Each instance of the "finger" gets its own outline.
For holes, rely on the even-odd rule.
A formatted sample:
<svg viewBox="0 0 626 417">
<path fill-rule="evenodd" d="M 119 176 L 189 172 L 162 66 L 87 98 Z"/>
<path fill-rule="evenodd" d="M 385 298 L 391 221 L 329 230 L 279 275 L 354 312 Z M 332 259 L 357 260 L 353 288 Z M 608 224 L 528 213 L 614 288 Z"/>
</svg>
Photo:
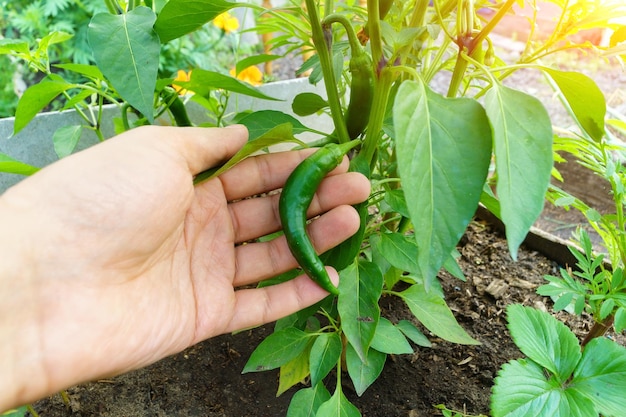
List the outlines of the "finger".
<svg viewBox="0 0 626 417">
<path fill-rule="evenodd" d="M 219 177 L 223 186 L 227 200 L 231 201 L 278 189 L 283 186 L 290 173 L 294 170 L 296 166 L 315 151 L 314 149 L 305 149 L 303 150 L 273 153 L 251 157 L 246 159 Z M 349 163 L 345 157 L 341 164 L 329 174 L 333 175 L 347 171 Z"/>
<path fill-rule="evenodd" d="M 248 133 L 246 127 L 241 125 L 233 125 L 226 128 L 166 127 L 159 126 L 158 129 L 165 130 L 158 132 L 160 136 L 168 135 L 169 143 L 175 147 L 175 151 L 184 158 L 189 168 L 190 173 L 194 175 L 225 162 L 232 156 L 245 144 L 248 137 Z"/>
<path fill-rule="evenodd" d="M 281 227 L 278 211 L 279 193 L 264 198 L 248 199 L 229 204 L 230 212 L 235 232 L 235 241 L 239 243 L 275 232 Z M 370 182 L 366 177 L 358 173 L 349 172 L 325 178 L 320 185 L 307 212 L 309 218 L 318 215 L 340 205 L 350 205 L 362 202 L 370 195 Z"/>
<path fill-rule="evenodd" d="M 233 318 L 225 331 L 230 332 L 246 328 L 257 326 L 274 321 L 310 306 L 326 297 L 328 293 L 315 283 L 307 275 L 302 275 L 294 279 L 274 286 L 261 288 L 240 290 L 235 293 L 236 298 Z M 338 280 L 338 274 L 333 268 L 327 267 L 332 282 L 337 286 Z"/>
<path fill-rule="evenodd" d="M 272 277 L 296 267 L 297 263 L 290 252 L 284 235 L 270 241 L 241 245 L 236 248 L 236 271 L 233 286 L 240 286 L 254 283 Z M 335 246 L 354 234 L 358 230 L 360 223 L 359 215 L 353 207 L 344 205 L 333 209 L 310 224 L 307 230 L 312 242 L 318 253 L 322 253 Z"/>
</svg>

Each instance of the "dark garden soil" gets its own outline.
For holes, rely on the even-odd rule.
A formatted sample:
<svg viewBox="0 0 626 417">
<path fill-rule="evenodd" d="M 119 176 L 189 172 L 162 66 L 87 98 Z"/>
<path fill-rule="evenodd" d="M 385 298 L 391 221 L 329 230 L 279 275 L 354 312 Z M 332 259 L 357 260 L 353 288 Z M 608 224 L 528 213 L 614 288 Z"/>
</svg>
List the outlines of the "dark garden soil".
<svg viewBox="0 0 626 417">
<path fill-rule="evenodd" d="M 533 249 L 522 247 L 517 262 L 512 261 L 505 241 L 498 230 L 480 219 L 471 224 L 459 245 L 460 263 L 468 282 L 463 282 L 443 272 L 440 276 L 449 306 L 462 326 L 483 344 L 476 346 L 464 346 L 448 343 L 426 332 L 434 345 L 430 348 L 416 347 L 413 355 L 390 356 L 380 378 L 359 398 L 345 379 L 344 392 L 366 417 L 422 416 L 441 415 L 432 405 L 441 404 L 473 414 L 488 413 L 490 390 L 498 370 L 504 362 L 522 356 L 510 339 L 506 326 L 505 310 L 507 305 L 516 302 L 551 312 L 552 302 L 535 294 L 536 287 L 544 283 L 543 274 L 557 274 L 559 265 Z M 107 380 L 96 381 L 68 389 L 70 405 L 66 407 L 58 395 L 36 403 L 35 408 L 42 417 L 78 416 L 132 417 L 146 416 L 205 416 L 209 417 L 278 416 L 285 415 L 294 388 L 276 399 L 278 376 L 276 371 L 241 375 L 241 371 L 251 352 L 272 330 L 272 324 L 233 335 L 224 335 L 199 344 L 147 368 Z M 607 95 L 610 105 L 623 111 L 626 94 L 626 76 L 620 69 L 612 67 L 593 76 Z M 579 172 L 575 163 L 568 163 L 568 187 L 574 192 L 584 192 L 600 210 L 606 203 L 605 190 L 590 177 Z M 567 238 L 580 219 L 573 213 L 547 208 L 538 226 Z M 551 109 L 556 101 L 542 81 L 535 72 L 525 72 L 510 81 L 519 87 L 529 89 Z M 389 296 L 382 299 L 380 304 L 385 316 L 394 322 L 412 316 L 399 299 Z M 581 338 L 591 325 L 589 316 L 580 320 L 564 312 L 557 315 Z M 626 337 L 610 333 L 621 345 L 626 345 Z"/>
</svg>

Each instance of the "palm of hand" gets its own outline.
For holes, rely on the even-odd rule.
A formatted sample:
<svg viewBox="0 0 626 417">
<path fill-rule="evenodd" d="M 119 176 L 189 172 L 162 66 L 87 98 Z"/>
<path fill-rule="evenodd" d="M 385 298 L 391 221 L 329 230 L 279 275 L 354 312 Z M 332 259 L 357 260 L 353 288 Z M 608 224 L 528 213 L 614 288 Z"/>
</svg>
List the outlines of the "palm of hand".
<svg viewBox="0 0 626 417">
<path fill-rule="evenodd" d="M 277 286 L 260 289 L 236 289 L 296 267 L 283 239 L 239 246 L 235 245 L 278 230 L 277 197 L 238 201 L 245 197 L 280 187 L 304 154 L 295 152 L 250 159 L 220 177 L 194 187 L 191 181 L 192 175 L 231 156 L 246 139 L 238 129 L 219 129 L 222 145 L 191 142 L 179 137 L 168 141 L 147 137 L 131 139 L 119 137 L 73 157 L 73 164 L 55 164 L 13 193 L 13 201 L 25 201 L 24 211 L 46 209 L 37 218 L 38 241 L 44 250 L 35 254 L 40 269 L 34 273 L 29 290 L 38 295 L 41 334 L 33 336 L 32 342 L 42 345 L 41 367 L 51 380 L 50 385 L 65 386 L 76 382 L 77 375 L 86 380 L 138 368 L 215 335 L 268 322 L 307 306 L 324 297 L 326 293 L 304 276 Z M 315 222 L 311 230 L 312 239 L 320 250 L 326 250 L 354 233 L 358 227 L 358 216 L 351 207 L 339 205 L 359 203 L 369 195 L 369 182 L 356 174 L 339 174 L 326 179 L 312 205 L 313 214 L 331 210 Z M 346 163 L 337 172 L 346 171 Z"/>
</svg>

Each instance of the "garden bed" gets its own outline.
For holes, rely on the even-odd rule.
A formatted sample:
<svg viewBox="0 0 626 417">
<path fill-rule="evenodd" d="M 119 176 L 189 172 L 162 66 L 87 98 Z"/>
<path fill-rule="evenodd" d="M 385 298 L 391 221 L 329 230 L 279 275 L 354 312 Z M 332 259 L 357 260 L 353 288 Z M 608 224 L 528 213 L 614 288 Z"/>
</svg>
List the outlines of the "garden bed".
<svg viewBox="0 0 626 417">
<path fill-rule="evenodd" d="M 542 275 L 558 273 L 558 265 L 538 252 L 522 246 L 517 263 L 512 261 L 507 250 L 506 242 L 497 230 L 483 221 L 474 221 L 458 245 L 462 256 L 459 261 L 468 281 L 464 283 L 443 272 L 440 277 L 450 307 L 463 327 L 483 344 L 476 346 L 456 345 L 431 336 L 432 348 L 415 347 L 414 355 L 390 356 L 381 376 L 360 398 L 346 385 L 344 392 L 366 417 L 420 416 L 439 415 L 432 405 L 441 404 L 475 414 L 488 413 L 490 389 L 497 372 L 502 364 L 521 355 L 509 336 L 506 326 L 505 307 L 514 302 L 542 309 L 551 309 L 551 300 L 536 295 L 535 288 L 544 283 Z M 206 341 L 144 369 L 111 379 L 92 382 L 69 389 L 70 407 L 66 407 L 58 396 L 38 402 L 35 409 L 44 417 L 79 416 L 128 417 L 151 416 L 193 416 L 220 417 L 285 415 L 294 388 L 277 398 L 278 372 L 274 371 L 241 375 L 241 371 L 251 352 L 272 330 L 272 324 L 233 335 L 225 335 Z M 386 297 L 380 302 L 384 315 L 394 321 L 408 318 L 412 315 L 397 297 Z M 591 323 L 588 316 L 584 322 L 566 313 L 558 313 L 559 317 L 581 337 Z M 619 336 L 618 341 L 625 346 L 626 338 Z"/>
<path fill-rule="evenodd" d="M 511 260 L 506 243 L 499 230 L 482 219 L 471 224 L 459 245 L 461 256 L 459 263 L 467 278 L 465 283 L 442 272 L 440 277 L 448 303 L 460 324 L 483 344 L 476 346 L 456 345 L 434 337 L 427 332 L 433 344 L 431 348 L 416 347 L 413 355 L 390 356 L 380 378 L 359 398 L 347 385 L 343 391 L 365 416 L 380 417 L 441 415 L 432 407 L 438 403 L 473 414 L 488 413 L 490 390 L 497 372 L 502 364 L 521 355 L 508 334 L 505 313 L 506 306 L 516 302 L 551 312 L 552 300 L 536 295 L 535 288 L 544 283 L 543 274 L 558 274 L 559 265 L 536 250 L 523 246 L 520 250 L 517 262 Z M 96 381 L 68 389 L 69 407 L 57 396 L 36 403 L 35 407 L 42 417 L 73 416 L 208 416 L 280 416 L 285 414 L 295 387 L 276 399 L 279 372 L 240 374 L 250 354 L 272 330 L 273 324 L 232 335 L 225 335 L 206 341 L 144 369 L 107 380 Z M 571 123 L 546 85 L 538 72 L 529 70 L 516 73 L 508 82 L 540 98 L 548 108 L 555 123 L 566 127 Z M 600 209 L 608 197 L 604 186 L 593 183 L 596 178 L 578 170 L 575 162 L 560 166 L 567 179 L 567 189 L 588 201 L 591 193 L 593 205 Z M 620 68 L 612 67 L 596 72 L 598 64 L 593 61 L 577 69 L 590 73 L 607 95 L 609 105 L 622 110 L 625 105 L 619 93 L 626 91 L 626 77 Z M 537 225 L 540 229 L 567 239 L 580 220 L 579 214 L 547 207 Z M 380 303 L 384 316 L 393 321 L 410 318 L 411 314 L 397 297 L 384 297 Z M 588 316 L 581 318 L 558 312 L 557 317 L 565 322 L 579 337 L 585 334 L 592 323 Z M 625 336 L 608 333 L 622 345 L 626 345 Z M 335 381 L 332 374 L 327 381 Z"/>
</svg>

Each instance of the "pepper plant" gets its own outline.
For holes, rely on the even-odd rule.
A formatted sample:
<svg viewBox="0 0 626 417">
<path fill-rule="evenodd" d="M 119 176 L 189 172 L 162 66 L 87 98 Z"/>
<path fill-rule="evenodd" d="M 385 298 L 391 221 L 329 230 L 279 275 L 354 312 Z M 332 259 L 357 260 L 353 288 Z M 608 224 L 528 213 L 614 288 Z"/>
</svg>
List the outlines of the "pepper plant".
<svg viewBox="0 0 626 417">
<path fill-rule="evenodd" d="M 551 79 L 570 105 L 583 130 L 593 137 L 604 124 L 604 112 L 578 92 L 597 89 L 592 78 L 542 65 L 543 58 L 562 49 L 598 47 L 586 44 L 574 46 L 567 36 L 587 27 L 610 27 L 609 18 L 626 14 L 622 4 L 607 4 L 587 9 L 566 3 L 553 34 L 541 42 L 531 38 L 517 63 L 508 63 L 501 59 L 489 37 L 515 5 L 516 0 L 421 0 L 313 1 L 290 0 L 284 8 L 267 10 L 252 5 L 221 0 L 169 0 L 161 9 L 151 2 L 105 0 L 110 12 L 94 16 L 88 29 L 96 66 L 68 66 L 90 79 L 84 84 L 68 83 L 51 72 L 45 81 L 28 89 L 17 108 L 16 131 L 21 128 L 56 95 L 67 95 L 69 103 L 85 113 L 88 127 L 98 131 L 100 120 L 84 109 L 99 109 L 107 101 L 121 108 L 120 130 L 151 122 L 169 112 L 175 125 L 191 125 L 184 101 L 168 87 L 175 80 L 158 76 L 159 55 L 168 43 L 188 35 L 233 7 L 250 7 L 264 15 L 258 31 L 286 33 L 273 38 L 272 45 L 294 51 L 314 52 L 298 72 L 310 72 L 311 83 L 324 82 L 325 96 L 309 93 L 296 96 L 291 107 L 297 116 L 328 113 L 333 123 L 324 134 L 309 128 L 292 115 L 266 110 L 228 114 L 225 103 L 232 92 L 264 99 L 272 98 L 228 75 L 194 67 L 189 80 L 175 82 L 212 116 L 208 125 L 247 124 L 251 141 L 225 165 L 198 175 L 197 182 L 219 174 L 251 154 L 281 142 L 296 142 L 296 146 L 310 146 L 295 137 L 305 131 L 320 135 L 313 143 L 329 154 L 333 148 L 349 154 L 352 169 L 370 177 L 373 191 L 368 201 L 355 207 L 361 216 L 361 228 L 352 238 L 324 254 L 302 253 L 299 243 L 310 249 L 303 221 L 284 231 L 303 270 L 323 285 L 329 285 L 317 268 L 321 263 L 335 267 L 341 273 L 339 287 L 320 303 L 276 322 L 275 331 L 254 350 L 243 372 L 280 369 L 279 394 L 305 380 L 307 386 L 294 393 L 288 416 L 360 416 L 342 390 L 350 382 L 359 396 L 378 378 L 389 355 L 413 353 L 415 346 L 431 346 L 423 330 L 453 343 L 478 344 L 456 321 L 447 304 L 436 274 L 443 268 L 463 280 L 454 249 L 481 202 L 503 220 L 512 258 L 541 211 L 553 168 L 553 131 L 550 117 L 539 99 L 503 84 L 504 78 L 521 69 L 539 71 Z M 315 186 L 286 190 L 280 211 L 299 220 Z M 400 298 L 415 317 L 395 323 L 382 315 L 379 303 L 382 296 Z M 315 181 L 331 167 L 316 153 L 305 162 L 316 169 L 297 169 L 288 183 L 303 183 L 302 175 L 315 170 Z M 260 55 L 239 61 L 236 71 L 275 59 L 276 55 Z M 620 57 L 624 34 L 615 36 L 605 54 Z M 297 268 L 262 284 L 269 285 L 293 278 L 302 271 Z M 1 169 L 27 169 L 14 160 L 0 161 Z M 494 401 L 506 401 L 507 396 L 500 391 Z M 485 9 L 493 11 L 488 19 L 479 12 Z M 434 88 L 445 80 L 446 88 Z"/>
</svg>

